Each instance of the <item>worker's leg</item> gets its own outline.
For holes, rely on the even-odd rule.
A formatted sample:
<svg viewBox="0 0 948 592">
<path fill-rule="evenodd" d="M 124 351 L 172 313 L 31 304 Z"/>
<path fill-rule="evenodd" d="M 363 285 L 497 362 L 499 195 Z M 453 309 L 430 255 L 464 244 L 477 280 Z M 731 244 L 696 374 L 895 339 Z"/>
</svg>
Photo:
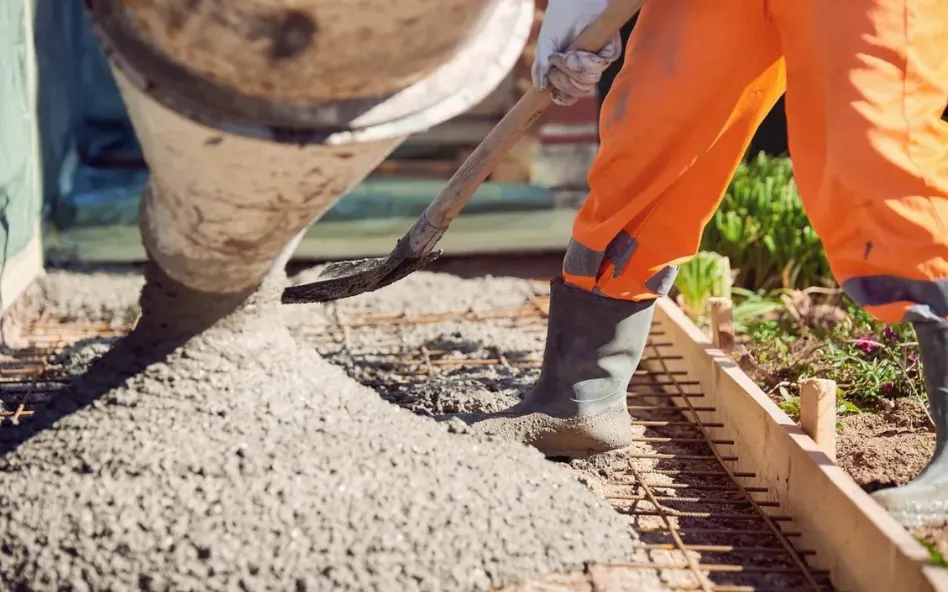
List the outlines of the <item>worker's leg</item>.
<svg viewBox="0 0 948 592">
<path fill-rule="evenodd" d="M 603 106 L 600 122 L 601 147 L 589 175 L 590 194 L 577 216 L 563 271 L 565 282 L 588 291 L 623 300 L 651 299 L 668 291 L 678 264 L 695 255 L 703 228 L 713 214 L 755 130 L 784 90 L 784 73 L 777 35 L 766 13 L 764 0 L 723 0 L 711 3 L 694 0 L 668 0 L 647 4 L 629 42 L 625 64 Z"/>
<path fill-rule="evenodd" d="M 804 204 L 816 231 L 822 238 L 833 272 L 851 298 L 879 319 L 894 323 L 913 321 L 917 330 L 926 384 L 937 429 L 937 445 L 932 462 L 917 480 L 906 487 L 879 492 L 875 497 L 906 524 L 948 519 L 948 454 L 944 454 L 948 430 L 948 278 L 948 124 L 939 118 L 948 100 L 948 0 L 850 0 L 846 2 L 771 0 L 785 46 L 788 82 L 787 98 L 791 155 Z"/>
<path fill-rule="evenodd" d="M 631 441 L 631 427 L 625 401 L 627 387 L 644 347 L 652 317 L 654 297 L 667 291 L 676 264 L 694 254 L 704 225 L 714 211 L 757 125 L 783 91 L 784 77 L 776 34 L 765 15 L 763 0 L 664 0 L 646 5 L 631 36 L 625 63 L 603 107 L 601 118 L 602 146 L 589 177 L 592 192 L 576 219 L 575 235 L 564 263 L 564 279 L 553 280 L 547 346 L 539 380 L 517 407 L 474 424 L 480 429 L 529 443 L 551 456 L 575 456 L 627 446 Z"/>
</svg>

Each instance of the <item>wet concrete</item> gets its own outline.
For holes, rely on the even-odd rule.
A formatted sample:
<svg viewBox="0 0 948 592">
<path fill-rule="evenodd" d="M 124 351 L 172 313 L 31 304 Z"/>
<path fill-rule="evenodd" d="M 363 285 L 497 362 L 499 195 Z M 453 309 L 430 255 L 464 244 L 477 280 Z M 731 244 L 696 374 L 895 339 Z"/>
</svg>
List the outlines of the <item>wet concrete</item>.
<svg viewBox="0 0 948 592">
<path fill-rule="evenodd" d="M 38 280 L 36 295 L 28 304 L 32 317 L 44 317 L 65 323 L 88 322 L 116 325 L 131 325 L 139 315 L 139 295 L 145 280 L 140 270 L 122 266 L 88 268 L 82 267 L 66 270 L 49 270 L 46 275 Z"/>
<path fill-rule="evenodd" d="M 387 400 L 421 414 L 434 415 L 459 412 L 497 412 L 514 404 L 538 376 L 540 355 L 545 341 L 545 329 L 535 326 L 516 326 L 518 316 L 531 297 L 547 295 L 550 287 L 545 282 L 487 276 L 465 279 L 445 274 L 418 272 L 383 290 L 323 305 L 288 306 L 284 313 L 287 324 L 295 334 L 318 349 L 320 353 L 361 383 L 371 387 Z M 367 315 L 371 317 L 389 316 L 422 317 L 434 322 L 390 324 L 369 322 L 348 326 Z M 506 363 L 460 369 L 451 367 L 450 360 L 495 359 L 502 355 Z M 438 358 L 436 372 L 426 372 L 423 350 L 446 353 Z M 502 315 L 487 322 L 455 318 L 464 313 L 471 315 L 494 315 L 496 310 L 510 310 L 509 316 Z M 294 276 L 293 283 L 305 283 L 313 280 L 320 270 L 315 268 Z M 328 341 L 322 333 L 341 325 L 344 330 Z M 439 315 L 446 315 L 443 320 L 434 319 Z"/>
<path fill-rule="evenodd" d="M 548 282 L 509 278 L 473 277 L 464 280 L 450 275 L 419 272 L 383 290 L 323 306 L 288 306 L 284 314 L 292 331 L 356 379 L 374 389 L 383 398 L 422 414 L 499 410 L 514 404 L 538 376 L 545 337 L 545 320 L 524 318 L 539 309 L 531 300 L 549 294 Z M 633 516 L 633 510 L 651 510 L 655 506 L 643 498 L 642 482 L 651 482 L 663 505 L 679 511 L 700 513 L 696 517 L 671 519 L 681 528 L 721 530 L 714 533 L 687 536 L 689 544 L 780 548 L 763 523 L 745 519 L 704 518 L 701 513 L 756 515 L 728 477 L 714 476 L 715 464 L 697 460 L 684 460 L 713 454 L 697 432 L 686 428 L 649 428 L 634 426 L 635 437 L 657 439 L 656 443 L 637 442 L 631 451 L 638 457 L 631 461 L 627 452 L 603 455 L 569 464 L 591 490 L 610 499 L 638 534 L 638 544 L 667 545 L 673 542 L 664 530 L 665 520 L 655 515 Z M 698 590 L 698 581 L 684 569 L 659 569 L 664 565 L 684 565 L 685 554 L 670 549 L 637 549 L 632 560 L 639 568 L 595 566 L 582 578 L 531 585 L 521 590 L 666 590 L 669 586 Z M 756 567 L 757 571 L 713 574 L 714 585 L 743 586 L 767 589 L 805 589 L 807 583 L 797 574 L 778 571 L 795 569 L 788 556 L 767 549 L 759 554 L 689 553 L 698 563 Z M 633 405 L 671 407 L 669 398 L 639 396 Z M 685 420 L 684 416 L 639 411 L 637 420 Z M 649 393 L 657 388 L 641 376 L 632 390 Z M 294 281 L 311 281 L 318 270 L 302 272 Z M 677 471 L 696 471 L 694 476 L 673 474 Z M 775 566 L 776 574 L 760 571 Z M 710 485 L 710 491 L 693 490 Z M 431 312 L 456 314 L 439 316 Z"/>
<path fill-rule="evenodd" d="M 341 316 L 492 307 L 523 302 L 534 287 L 518 280 L 458 280 L 424 274 L 379 293 L 328 306 L 278 307 L 278 291 L 267 291 L 130 379 L 95 372 L 17 427 L 0 427 L 0 589 L 285 590 L 480 590 L 542 575 L 581 569 L 585 562 L 621 561 L 631 556 L 631 533 L 625 521 L 571 472 L 524 447 L 451 433 L 446 426 L 386 403 L 394 394 L 367 389 L 296 340 L 283 321 L 299 336 L 313 335 Z M 54 318 L 116 322 L 135 315 L 135 276 L 78 276 L 53 273 L 42 281 L 46 298 L 36 311 Z M 516 389 L 534 371 L 510 368 L 499 371 L 496 389 L 450 382 L 405 386 L 402 404 L 420 410 L 498 408 L 516 397 Z M 453 338 L 489 355 L 463 322 L 451 327 L 414 326 L 397 333 L 393 347 Z M 326 355 L 353 368 L 358 346 L 394 335 L 350 334 L 353 344 Z M 495 329 L 504 349 L 530 348 L 543 336 Z M 88 364 L 89 355 L 76 351 L 67 357 L 76 370 Z M 127 354 L 128 342 L 118 343 L 112 360 Z M 501 282 L 488 292 L 476 282 Z"/>
<path fill-rule="evenodd" d="M 418 272 L 380 291 L 322 305 L 287 306 L 283 315 L 290 330 L 303 342 L 308 343 L 357 381 L 375 390 L 383 399 L 426 417 L 455 413 L 488 413 L 503 410 L 517 403 L 538 377 L 546 338 L 545 322 L 524 322 L 523 315 L 540 311 L 530 301 L 550 295 L 548 281 L 486 276 L 463 278 L 443 273 Z M 627 469 L 626 453 L 602 455 L 569 463 L 589 483 Z M 294 283 L 313 282 L 321 267 L 302 271 L 290 279 Z M 392 323 L 373 320 L 383 316 L 405 320 Z M 464 432 L 462 421 L 455 428 Z"/>
</svg>

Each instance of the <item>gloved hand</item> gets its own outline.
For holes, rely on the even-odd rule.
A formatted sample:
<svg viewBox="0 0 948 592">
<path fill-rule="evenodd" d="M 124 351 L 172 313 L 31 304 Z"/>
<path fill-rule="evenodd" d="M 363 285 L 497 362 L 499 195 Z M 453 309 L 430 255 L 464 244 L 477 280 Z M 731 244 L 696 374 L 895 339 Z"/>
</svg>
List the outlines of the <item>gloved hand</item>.
<svg viewBox="0 0 948 592">
<path fill-rule="evenodd" d="M 618 32 L 598 54 L 581 51 L 565 51 L 582 31 L 604 12 L 610 0 L 549 0 L 537 41 L 536 54 L 532 69 L 533 84 L 541 90 L 546 90 L 548 84 L 553 87 L 552 94 L 553 101 L 560 105 L 571 105 L 580 98 L 592 94 L 604 71 L 621 56 L 622 42 Z"/>
</svg>

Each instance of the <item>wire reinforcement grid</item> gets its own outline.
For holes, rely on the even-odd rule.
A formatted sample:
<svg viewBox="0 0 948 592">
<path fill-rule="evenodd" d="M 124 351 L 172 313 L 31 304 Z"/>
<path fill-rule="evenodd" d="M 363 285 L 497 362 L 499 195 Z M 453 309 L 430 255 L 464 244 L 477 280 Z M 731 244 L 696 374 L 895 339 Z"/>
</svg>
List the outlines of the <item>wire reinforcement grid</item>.
<svg viewBox="0 0 948 592">
<path fill-rule="evenodd" d="M 635 562 L 594 566 L 598 570 L 652 571 L 670 590 L 699 590 L 703 592 L 832 591 L 828 572 L 809 567 L 811 551 L 795 547 L 801 533 L 793 529 L 791 517 L 780 513 L 778 502 L 764 501 L 768 489 L 755 485 L 755 474 L 730 469 L 736 458 L 731 441 L 717 435 L 726 432 L 724 424 L 702 420 L 702 415 L 714 410 L 702 403 L 703 394 L 684 389 L 695 386 L 683 372 L 669 370 L 664 362 L 678 358 L 664 337 L 661 323 L 655 322 L 643 360 L 654 370 L 635 372 L 627 399 L 637 438 L 624 469 L 611 474 L 601 491 L 617 512 L 626 516 L 638 534 Z M 28 333 L 28 346 L 11 353 L 0 364 L 0 423 L 27 421 L 36 408 L 70 382 L 64 370 L 54 362 L 62 348 L 87 338 L 120 336 L 128 327 L 39 322 Z M 518 328 L 544 329 L 549 299 L 537 296 L 518 308 L 412 316 L 394 315 L 365 315 L 303 336 L 323 342 L 348 342 L 348 332 L 367 326 L 419 325 L 449 321 L 482 322 L 507 322 Z M 422 347 L 415 351 L 390 354 L 393 362 L 403 375 L 422 378 L 442 372 L 475 366 L 540 367 L 540 358 L 507 355 L 499 350 L 493 358 L 465 358 L 452 351 Z"/>
</svg>

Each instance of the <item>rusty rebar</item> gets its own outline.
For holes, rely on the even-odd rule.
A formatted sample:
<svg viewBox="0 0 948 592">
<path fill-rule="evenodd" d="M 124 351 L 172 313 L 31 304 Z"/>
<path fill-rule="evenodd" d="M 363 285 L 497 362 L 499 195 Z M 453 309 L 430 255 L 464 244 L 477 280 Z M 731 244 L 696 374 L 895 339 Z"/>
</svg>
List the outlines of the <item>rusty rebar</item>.
<svg viewBox="0 0 948 592">
<path fill-rule="evenodd" d="M 691 418 L 698 426 L 702 434 L 709 442 L 708 447 L 712 453 L 718 460 L 718 465 L 728 474 L 750 504 L 756 514 L 772 532 L 795 565 L 794 569 L 799 571 L 810 589 L 817 591 L 822 589 L 820 584 L 816 582 L 814 575 L 819 572 L 810 568 L 802 557 L 777 525 L 777 521 L 790 521 L 790 517 L 768 515 L 757 501 L 744 487 L 737 479 L 733 479 L 733 472 L 727 465 L 725 461 L 728 457 L 722 456 L 710 442 L 711 438 L 710 434 L 701 424 L 701 418 L 689 398 L 683 397 L 680 404 L 685 406 L 691 413 Z M 662 375 L 671 376 L 671 372 L 664 360 L 661 360 Z M 679 393 L 686 393 L 682 386 L 675 384 L 674 386 Z M 727 519 L 741 519 L 736 515 Z M 746 573 L 749 569 L 740 570 Z M 768 573 L 778 573 L 772 570 Z M 710 513 L 706 513 L 710 519 Z M 653 348 L 658 353 L 657 348 Z"/>
</svg>

